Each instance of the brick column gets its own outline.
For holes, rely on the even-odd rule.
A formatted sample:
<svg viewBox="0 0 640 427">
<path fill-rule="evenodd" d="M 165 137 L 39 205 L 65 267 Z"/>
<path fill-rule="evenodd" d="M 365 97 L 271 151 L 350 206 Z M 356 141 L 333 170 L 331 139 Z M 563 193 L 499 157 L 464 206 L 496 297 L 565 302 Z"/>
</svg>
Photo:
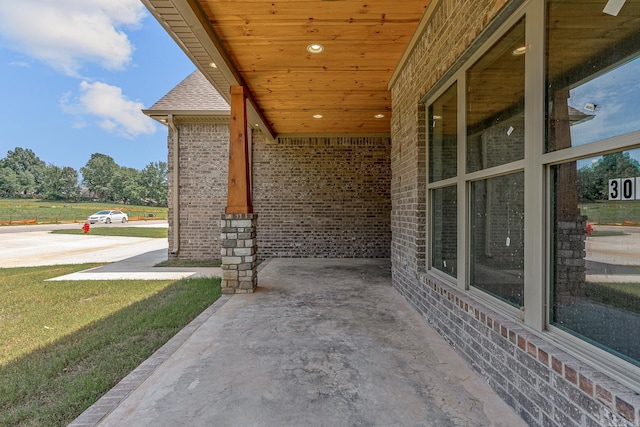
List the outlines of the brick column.
<svg viewBox="0 0 640 427">
<path fill-rule="evenodd" d="M 223 294 L 244 293 L 252 293 L 257 285 L 257 253 L 256 228 L 257 214 L 251 213 L 247 214 L 221 214 L 221 240 L 222 276 L 222 290 Z"/>
</svg>

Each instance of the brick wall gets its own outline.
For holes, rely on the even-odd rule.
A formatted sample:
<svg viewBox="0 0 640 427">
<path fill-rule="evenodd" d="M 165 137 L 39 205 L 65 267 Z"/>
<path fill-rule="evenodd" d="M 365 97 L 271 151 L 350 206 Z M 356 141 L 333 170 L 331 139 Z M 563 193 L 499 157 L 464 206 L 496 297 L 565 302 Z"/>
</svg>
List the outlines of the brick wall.
<svg viewBox="0 0 640 427">
<path fill-rule="evenodd" d="M 325 137 L 281 138 L 275 142 L 270 142 L 260 133 L 253 133 L 253 201 L 254 211 L 259 214 L 257 230 L 259 258 L 274 257 L 389 257 L 391 236 L 390 225 L 390 138 Z"/>
<path fill-rule="evenodd" d="M 275 143 L 268 142 L 262 133 L 256 131 L 253 135 L 252 154 L 253 167 L 252 178 L 254 212 L 259 214 L 257 227 L 258 257 L 262 259 L 272 257 L 389 257 L 391 236 L 390 225 L 390 142 L 389 137 L 373 138 L 284 138 Z M 170 258 L 201 260 L 206 259 L 220 259 L 220 214 L 224 212 L 226 204 L 229 129 L 227 124 L 181 123 L 179 127 L 180 142 L 180 247 L 177 255 L 170 254 Z M 169 252 L 173 247 L 173 149 L 169 135 Z"/>
<path fill-rule="evenodd" d="M 220 259 L 220 215 L 224 210 L 226 205 L 229 127 L 226 123 L 187 123 L 177 124 L 180 137 L 179 156 L 180 173 L 179 182 L 179 218 L 180 242 L 178 254 L 170 254 L 174 247 L 173 230 L 174 219 L 173 204 L 173 181 L 175 174 L 173 158 L 172 130 L 169 131 L 168 158 L 169 182 L 168 201 L 169 207 L 169 258 L 196 260 Z"/>
<path fill-rule="evenodd" d="M 640 426 L 640 400 L 635 392 L 576 359 L 530 332 L 515 322 L 505 319 L 471 297 L 425 273 L 426 226 L 425 221 L 425 107 L 419 105 L 420 99 L 432 89 L 439 79 L 444 78 L 470 53 L 466 50 L 501 11 L 513 10 L 523 1 L 485 0 L 471 1 L 442 0 L 392 87 L 392 136 L 391 159 L 392 173 L 391 194 L 392 206 L 391 225 L 392 235 L 391 252 L 393 285 L 490 385 L 493 389 L 532 426 Z"/>
</svg>

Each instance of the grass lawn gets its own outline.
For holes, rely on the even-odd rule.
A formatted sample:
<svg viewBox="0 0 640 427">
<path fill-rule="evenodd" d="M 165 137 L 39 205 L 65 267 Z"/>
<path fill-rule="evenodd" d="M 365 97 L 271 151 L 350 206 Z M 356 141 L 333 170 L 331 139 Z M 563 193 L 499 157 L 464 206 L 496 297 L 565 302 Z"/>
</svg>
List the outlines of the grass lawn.
<svg viewBox="0 0 640 427">
<path fill-rule="evenodd" d="M 618 231 L 607 231 L 593 230 L 590 236 L 593 237 L 604 237 L 619 236 L 628 235 L 628 233 L 626 233 Z"/>
<path fill-rule="evenodd" d="M 42 426 L 65 425 L 70 422 L 174 335 L 220 296 L 220 279 L 186 279 L 178 281 L 79 281 L 45 282 L 45 279 L 82 270 L 96 265 L 73 265 L 0 269 L 0 343 L 0 425 Z"/>
<path fill-rule="evenodd" d="M 175 260 L 166 260 L 159 263 L 154 266 L 156 267 L 221 267 L 221 260 L 183 260 L 177 259 Z"/>
<path fill-rule="evenodd" d="M 130 220 L 141 219 L 167 219 L 168 208 L 164 207 L 143 206 L 87 202 L 82 203 L 45 201 L 34 199 L 0 199 L 0 225 L 5 225 L 25 223 L 52 223 L 75 222 L 83 222 L 91 215 L 101 210 L 112 209 L 120 210 L 128 214 Z"/>
<path fill-rule="evenodd" d="M 612 225 L 623 224 L 627 221 L 633 224 L 640 223 L 640 200 L 631 200 L 629 201 L 605 201 L 583 204 L 580 205 L 581 215 L 588 216 L 588 221 L 594 223 L 602 225 Z"/>
<path fill-rule="evenodd" d="M 167 238 L 168 230 L 167 228 L 153 227 L 112 227 L 107 226 L 103 227 L 94 227 L 90 228 L 89 235 L 110 236 L 137 237 L 160 238 Z M 50 231 L 54 234 L 85 234 L 79 225 L 77 229 L 63 229 Z"/>
<path fill-rule="evenodd" d="M 640 312 L 640 284 L 636 283 L 603 283 L 587 282 L 585 290 L 586 296 L 593 300 L 627 310 L 635 312 Z"/>
</svg>

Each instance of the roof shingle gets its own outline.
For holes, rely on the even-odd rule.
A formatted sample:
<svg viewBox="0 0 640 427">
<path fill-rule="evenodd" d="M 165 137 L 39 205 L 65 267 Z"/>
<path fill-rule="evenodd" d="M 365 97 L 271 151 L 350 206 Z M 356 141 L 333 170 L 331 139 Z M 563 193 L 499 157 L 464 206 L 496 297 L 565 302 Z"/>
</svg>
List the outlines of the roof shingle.
<svg viewBox="0 0 640 427">
<path fill-rule="evenodd" d="M 229 111 L 230 107 L 201 72 L 196 70 L 165 95 L 146 111 Z"/>
</svg>

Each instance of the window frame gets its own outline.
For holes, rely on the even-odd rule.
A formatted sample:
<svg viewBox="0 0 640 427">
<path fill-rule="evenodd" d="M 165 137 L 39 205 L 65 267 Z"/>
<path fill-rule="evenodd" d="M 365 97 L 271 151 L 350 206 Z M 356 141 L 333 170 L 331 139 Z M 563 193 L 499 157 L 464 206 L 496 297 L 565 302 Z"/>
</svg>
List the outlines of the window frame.
<svg viewBox="0 0 640 427">
<path fill-rule="evenodd" d="M 467 85 L 466 72 L 472 66 L 520 20 L 525 17 L 525 40 L 528 50 L 530 50 L 530 40 L 535 40 L 530 33 L 533 26 L 529 22 L 530 2 L 526 2 L 502 22 L 498 29 L 486 37 L 479 49 L 472 53 L 456 71 L 452 76 L 437 85 L 437 89 L 423 98 L 421 104 L 427 118 L 430 106 L 454 84 L 457 84 L 457 94 L 458 98 L 457 145 L 458 160 L 456 176 L 442 181 L 429 182 L 428 173 L 426 175 L 426 202 L 427 228 L 426 233 L 428 243 L 432 240 L 433 221 L 431 213 L 432 205 L 432 190 L 452 185 L 457 185 L 458 226 L 457 255 L 458 270 L 456 279 L 434 268 L 432 264 L 432 246 L 430 242 L 425 248 L 426 252 L 425 267 L 428 273 L 461 290 L 469 292 L 472 296 L 497 311 L 520 320 L 525 320 L 526 312 L 496 298 L 481 289 L 473 287 L 470 283 L 470 231 L 471 223 L 469 215 L 471 200 L 470 188 L 472 182 L 523 171 L 525 175 L 525 213 L 528 205 L 537 205 L 528 200 L 526 185 L 527 171 L 534 168 L 527 166 L 527 147 L 533 144 L 527 142 L 527 120 L 528 94 L 532 89 L 530 80 L 525 72 L 525 139 L 524 144 L 525 158 L 496 166 L 467 173 L 466 154 L 466 144 L 467 136 L 466 115 L 467 101 L 466 97 Z M 426 165 L 429 166 L 429 132 L 425 131 L 426 147 Z M 542 304 L 535 310 L 540 314 L 536 317 L 542 331 L 543 313 Z M 536 268 L 527 268 L 527 260 L 525 256 L 525 284 L 527 280 L 527 271 L 536 271 Z M 540 239 L 540 230 L 530 233 Z M 530 59 L 525 56 L 525 69 L 529 65 Z M 532 297 L 527 297 L 527 287 L 525 286 L 525 302 Z M 525 242 L 527 234 L 526 219 L 525 221 Z M 544 34 L 542 30 L 538 29 L 541 38 Z M 542 48 L 539 48 L 540 54 L 544 53 Z M 542 111 L 539 116 L 544 116 Z M 544 16 L 541 10 L 540 15 Z"/>
<path fill-rule="evenodd" d="M 458 105 L 457 142 L 458 159 L 456 177 L 430 183 L 428 171 L 425 175 L 427 226 L 425 232 L 427 238 L 425 266 L 427 274 L 467 294 L 496 312 L 521 323 L 524 328 L 640 393 L 640 367 L 550 324 L 551 286 L 553 265 L 551 207 L 551 168 L 555 165 L 609 153 L 640 148 L 640 130 L 572 147 L 546 152 L 547 121 L 546 114 L 546 0 L 518 0 L 487 29 L 452 68 L 419 102 L 428 118 L 429 106 L 453 84 L 457 84 Z M 466 173 L 466 71 L 515 24 L 524 17 L 525 27 L 526 56 L 525 60 L 524 159 L 482 170 Z M 524 234 L 525 245 L 524 276 L 524 310 L 518 310 L 485 292 L 469 285 L 471 182 L 524 170 L 525 217 Z M 432 190 L 457 184 L 457 258 L 458 268 L 456 279 L 432 267 Z M 426 130 L 426 168 L 429 164 L 429 136 Z"/>
</svg>

